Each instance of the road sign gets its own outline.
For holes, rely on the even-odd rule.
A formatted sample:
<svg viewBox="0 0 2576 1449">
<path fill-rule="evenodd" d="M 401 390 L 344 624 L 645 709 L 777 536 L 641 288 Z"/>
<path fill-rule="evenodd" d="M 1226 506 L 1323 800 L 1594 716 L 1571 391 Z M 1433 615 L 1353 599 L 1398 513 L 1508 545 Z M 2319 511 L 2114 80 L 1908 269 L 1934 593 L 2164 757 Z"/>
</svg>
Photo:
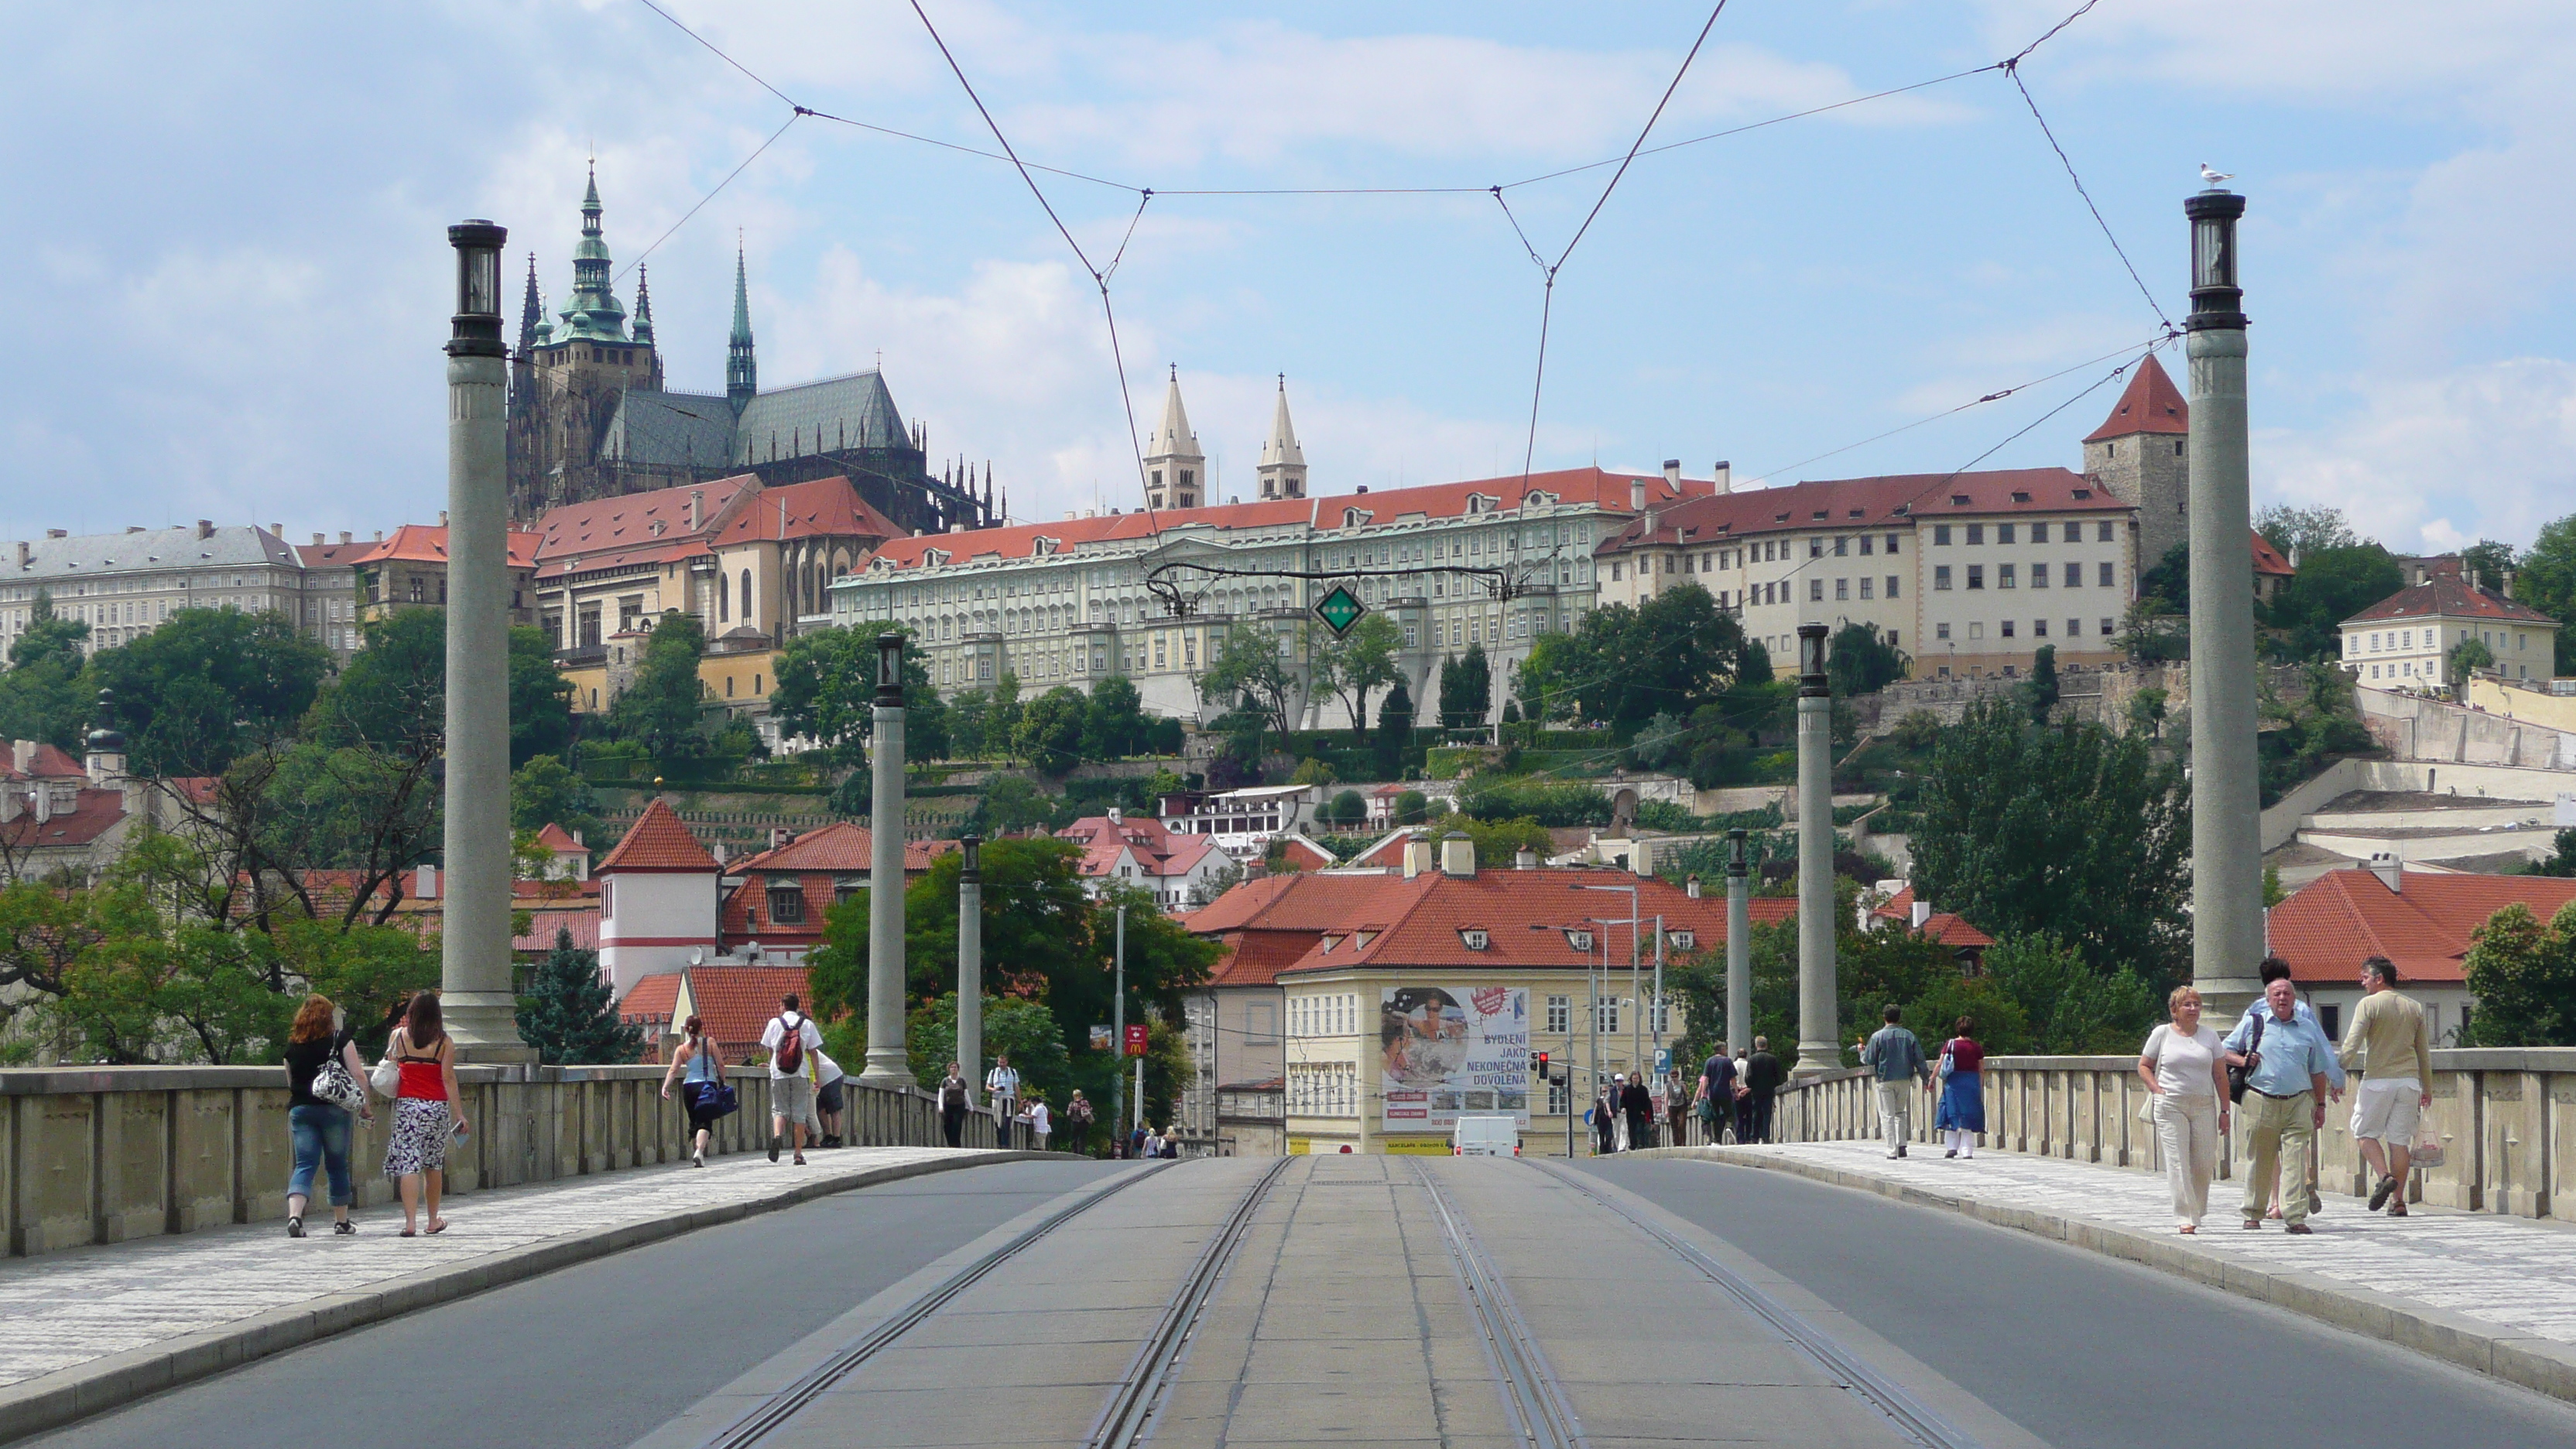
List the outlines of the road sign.
<svg viewBox="0 0 2576 1449">
<path fill-rule="evenodd" d="M 1655 1072 L 1659 1075 L 1666 1073 L 1671 1069 L 1671 1052 L 1669 1048 L 1656 1048 L 1654 1055 Z"/>
<path fill-rule="evenodd" d="M 1313 606 L 1313 612 L 1333 629 L 1337 637 L 1346 634 L 1368 611 L 1366 606 L 1344 586 L 1338 584 Z"/>
<path fill-rule="evenodd" d="M 1089 1027 L 1089 1042 L 1091 1049 L 1105 1052 L 1111 1050 L 1114 1042 L 1114 1034 L 1111 1026 L 1104 1024 L 1095 1024 Z"/>
<path fill-rule="evenodd" d="M 1133 1057 L 1144 1057 L 1148 1052 L 1148 1027 L 1142 1024 L 1133 1024 L 1125 1027 L 1125 1055 Z"/>
</svg>

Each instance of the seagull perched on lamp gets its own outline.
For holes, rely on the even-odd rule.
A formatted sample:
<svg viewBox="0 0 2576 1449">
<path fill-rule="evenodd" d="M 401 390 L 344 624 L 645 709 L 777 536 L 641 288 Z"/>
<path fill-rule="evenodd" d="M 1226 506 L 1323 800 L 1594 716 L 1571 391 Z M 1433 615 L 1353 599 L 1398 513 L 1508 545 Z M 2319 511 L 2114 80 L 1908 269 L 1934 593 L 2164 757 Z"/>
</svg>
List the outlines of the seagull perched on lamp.
<svg viewBox="0 0 2576 1449">
<path fill-rule="evenodd" d="M 2218 173 L 2204 161 L 2199 167 L 2201 178 L 2212 187 L 2234 178 L 2234 173 Z"/>
</svg>

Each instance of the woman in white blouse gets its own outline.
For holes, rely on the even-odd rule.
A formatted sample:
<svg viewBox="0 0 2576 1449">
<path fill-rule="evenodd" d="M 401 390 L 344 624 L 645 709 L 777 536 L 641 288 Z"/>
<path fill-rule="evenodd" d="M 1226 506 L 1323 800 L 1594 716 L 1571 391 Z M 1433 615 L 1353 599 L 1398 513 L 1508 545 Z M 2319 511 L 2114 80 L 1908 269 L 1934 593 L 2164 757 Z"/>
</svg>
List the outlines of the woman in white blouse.
<svg viewBox="0 0 2576 1449">
<path fill-rule="evenodd" d="M 2221 1038 L 2201 1023 L 2202 1001 L 2195 988 L 2180 986 L 2169 997 L 2170 1024 L 2157 1027 L 2144 1044 L 2138 1070 L 2154 1098 L 2152 1110 L 2175 1211 L 2183 1234 L 2195 1234 L 2206 1211 L 2219 1140 L 2227 1129 L 2230 1108 Z"/>
</svg>

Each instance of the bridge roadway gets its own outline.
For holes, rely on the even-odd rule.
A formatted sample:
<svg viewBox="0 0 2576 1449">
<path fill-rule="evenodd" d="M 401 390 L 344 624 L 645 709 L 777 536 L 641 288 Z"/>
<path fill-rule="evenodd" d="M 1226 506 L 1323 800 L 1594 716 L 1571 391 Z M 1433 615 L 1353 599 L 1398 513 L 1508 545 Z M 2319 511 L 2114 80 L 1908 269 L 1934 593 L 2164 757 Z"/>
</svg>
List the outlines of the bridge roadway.
<svg viewBox="0 0 2576 1449">
<path fill-rule="evenodd" d="M 192 1446 L 351 1439 L 543 1449 L 1145 1443 L 1182 1448 L 1300 1443 L 1439 1445 L 1757 1443 L 2153 1449 L 2242 1439 L 2269 1448 L 2435 1443 L 2469 1433 L 2483 1446 L 2576 1445 L 2576 1408 L 2156 1272 L 1951 1216 L 1773 1173 L 1687 1161 L 1536 1162 L 1335 1157 L 1172 1164 L 1011 1162 L 872 1187 L 640 1248 L 268 1358 L 28 1442 L 52 1446 Z"/>
</svg>

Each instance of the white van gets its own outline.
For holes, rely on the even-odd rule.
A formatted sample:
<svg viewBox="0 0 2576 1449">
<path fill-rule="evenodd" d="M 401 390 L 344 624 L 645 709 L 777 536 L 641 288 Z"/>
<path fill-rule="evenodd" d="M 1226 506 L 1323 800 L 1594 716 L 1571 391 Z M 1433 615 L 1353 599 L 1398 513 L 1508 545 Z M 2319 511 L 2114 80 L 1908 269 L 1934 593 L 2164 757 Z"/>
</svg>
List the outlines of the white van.
<svg viewBox="0 0 2576 1449">
<path fill-rule="evenodd" d="M 1452 1142 L 1453 1155 L 1519 1156 L 1521 1151 L 1517 1118 L 1512 1114 L 1477 1114 L 1459 1116 L 1453 1125 Z"/>
</svg>

